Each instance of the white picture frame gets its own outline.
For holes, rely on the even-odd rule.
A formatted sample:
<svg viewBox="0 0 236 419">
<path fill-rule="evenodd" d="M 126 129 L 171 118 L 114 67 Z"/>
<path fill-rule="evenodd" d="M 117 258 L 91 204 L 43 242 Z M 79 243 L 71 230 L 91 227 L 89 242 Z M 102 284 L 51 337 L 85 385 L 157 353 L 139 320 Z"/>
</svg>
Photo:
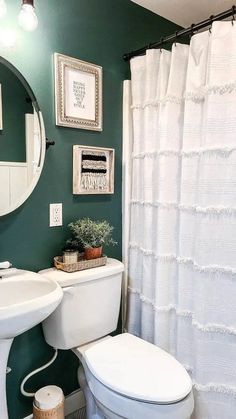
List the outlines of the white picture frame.
<svg viewBox="0 0 236 419">
<path fill-rule="evenodd" d="M 115 154 L 115 150 L 111 148 L 93 147 L 89 146 L 73 145 L 73 194 L 77 195 L 112 194 L 114 193 L 114 172 Z"/>
<path fill-rule="evenodd" d="M 56 53 L 54 55 L 55 81 L 55 99 L 56 125 L 66 127 L 98 131 L 102 131 L 103 110 L 102 103 L 102 67 L 74 58 Z"/>
<path fill-rule="evenodd" d="M 3 130 L 3 116 L 2 101 L 2 86 L 0 83 L 0 130 Z"/>
</svg>

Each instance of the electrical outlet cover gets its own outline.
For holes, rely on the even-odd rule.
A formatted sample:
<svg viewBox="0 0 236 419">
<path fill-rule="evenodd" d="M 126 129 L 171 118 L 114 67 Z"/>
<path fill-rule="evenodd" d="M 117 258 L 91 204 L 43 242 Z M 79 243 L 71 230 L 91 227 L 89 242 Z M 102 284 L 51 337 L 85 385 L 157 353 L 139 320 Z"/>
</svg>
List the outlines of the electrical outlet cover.
<svg viewBox="0 0 236 419">
<path fill-rule="evenodd" d="M 62 218 L 62 203 L 57 203 L 55 204 L 50 204 L 50 221 L 49 225 L 50 227 L 61 226 L 63 225 Z"/>
</svg>

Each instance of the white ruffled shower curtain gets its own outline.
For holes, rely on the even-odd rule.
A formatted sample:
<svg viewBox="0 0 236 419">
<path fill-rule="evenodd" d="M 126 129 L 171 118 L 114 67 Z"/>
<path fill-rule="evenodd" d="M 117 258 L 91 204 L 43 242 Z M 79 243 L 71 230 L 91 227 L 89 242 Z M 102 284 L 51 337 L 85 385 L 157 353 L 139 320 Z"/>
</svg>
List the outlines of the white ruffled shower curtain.
<svg viewBox="0 0 236 419">
<path fill-rule="evenodd" d="M 130 226 L 125 234 L 124 251 L 128 284 L 128 304 L 127 327 L 128 331 L 158 345 L 172 354 L 186 367 L 193 380 L 195 401 L 194 419 L 236 419 L 236 413 L 236 25 L 229 22 L 215 22 L 210 30 L 193 36 L 190 45 L 177 44 L 172 46 L 172 51 L 148 50 L 146 55 L 132 59 L 131 66 L 132 104 L 131 108 L 133 128 L 132 141 L 132 154 L 124 156 L 131 174 L 131 187 L 126 188 L 124 211 L 128 212 Z"/>
</svg>

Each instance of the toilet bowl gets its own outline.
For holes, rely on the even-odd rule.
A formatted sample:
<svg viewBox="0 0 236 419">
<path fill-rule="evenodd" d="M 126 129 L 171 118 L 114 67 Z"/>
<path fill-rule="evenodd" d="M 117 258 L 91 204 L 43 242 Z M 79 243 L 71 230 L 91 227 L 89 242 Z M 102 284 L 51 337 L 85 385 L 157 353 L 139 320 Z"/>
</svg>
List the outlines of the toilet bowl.
<svg viewBox="0 0 236 419">
<path fill-rule="evenodd" d="M 88 419 L 103 418 L 114 419 L 118 418 L 137 419 L 190 419 L 194 406 L 191 379 L 181 364 L 163 350 L 130 334 L 127 333 L 99 340 L 91 344 L 73 349 L 83 365 L 78 370 L 78 379 L 86 399 Z"/>
<path fill-rule="evenodd" d="M 192 383 L 187 371 L 176 359 L 156 346 L 128 333 L 121 334 L 111 337 L 110 333 L 116 330 L 118 321 L 120 305 L 123 264 L 117 260 L 108 258 L 107 266 L 70 274 L 54 269 L 43 270 L 41 274 L 58 282 L 63 289 L 63 298 L 61 303 L 53 313 L 43 323 L 43 329 L 46 342 L 53 347 L 59 349 L 71 349 L 81 361 L 82 366 L 78 371 L 79 384 L 84 393 L 86 400 L 87 419 L 116 419 L 120 418 L 135 419 L 190 419 L 193 409 Z"/>
</svg>

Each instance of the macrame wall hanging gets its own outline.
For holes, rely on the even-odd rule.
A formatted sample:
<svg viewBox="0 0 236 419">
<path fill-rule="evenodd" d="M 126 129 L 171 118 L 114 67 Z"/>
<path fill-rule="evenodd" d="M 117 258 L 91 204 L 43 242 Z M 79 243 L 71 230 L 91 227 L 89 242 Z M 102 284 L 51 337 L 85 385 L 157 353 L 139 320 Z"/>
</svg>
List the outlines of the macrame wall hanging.
<svg viewBox="0 0 236 419">
<path fill-rule="evenodd" d="M 73 146 L 73 194 L 110 194 L 114 193 L 114 149 L 100 148 L 80 146 Z"/>
<path fill-rule="evenodd" d="M 104 152 L 91 151 L 89 152 L 84 150 L 82 153 L 82 166 L 81 173 L 82 171 L 81 180 L 81 187 L 86 190 L 90 190 L 92 189 L 97 191 L 101 191 L 106 190 L 108 185 L 109 179 L 107 175 L 108 174 L 107 165 L 107 153 L 103 151 Z"/>
</svg>

